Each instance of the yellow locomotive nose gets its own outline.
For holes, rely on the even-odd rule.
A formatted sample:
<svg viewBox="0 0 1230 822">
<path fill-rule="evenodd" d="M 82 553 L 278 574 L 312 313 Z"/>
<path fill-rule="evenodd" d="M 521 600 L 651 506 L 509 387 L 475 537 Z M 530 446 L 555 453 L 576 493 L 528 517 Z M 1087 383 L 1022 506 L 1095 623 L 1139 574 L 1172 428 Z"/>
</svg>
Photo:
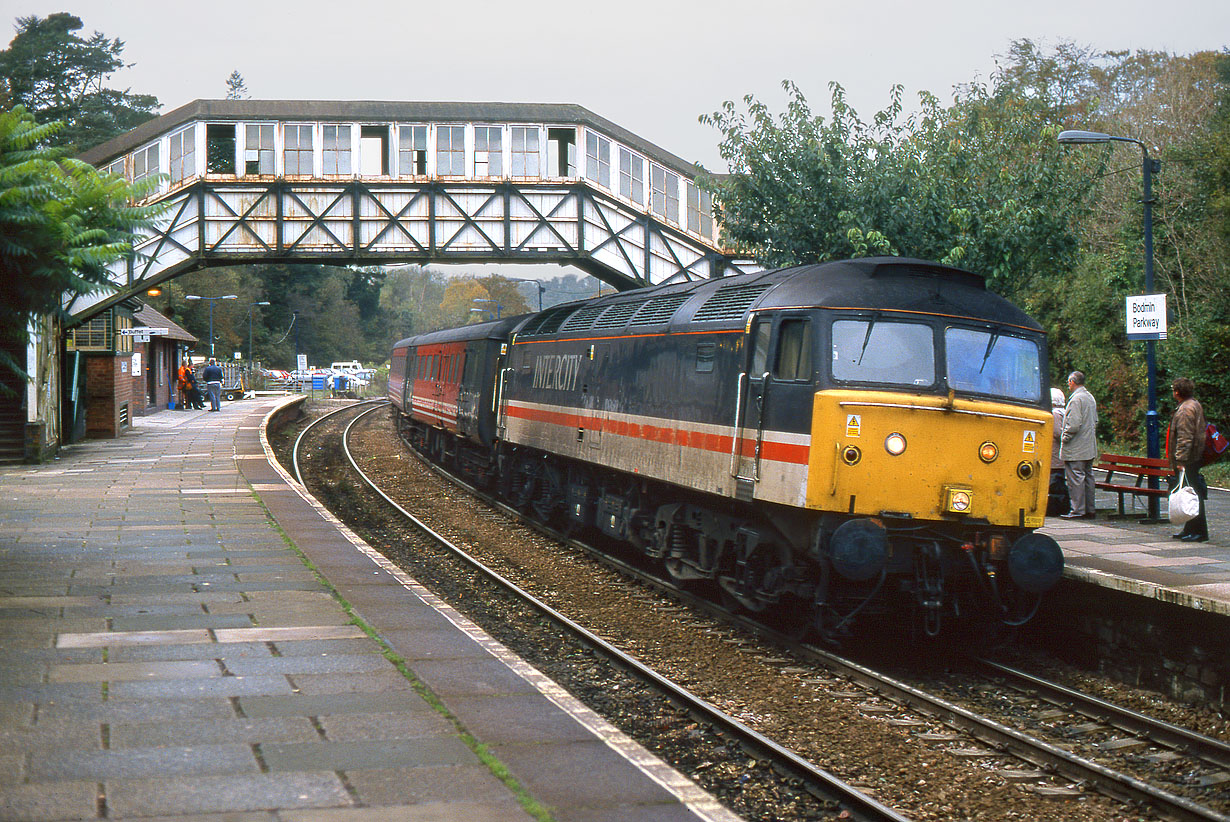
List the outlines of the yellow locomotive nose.
<svg viewBox="0 0 1230 822">
<path fill-rule="evenodd" d="M 1051 415 L 1043 409 L 993 401 L 881 391 L 873 393 L 844 389 L 816 392 L 813 407 L 813 443 L 835 443 L 830 449 L 811 448 L 807 506 L 849 515 L 875 516 L 889 512 L 924 520 L 974 519 L 1008 527 L 1040 527 L 1043 521 L 1046 499 L 1044 454 L 1037 443 L 1050 443 Z"/>
</svg>

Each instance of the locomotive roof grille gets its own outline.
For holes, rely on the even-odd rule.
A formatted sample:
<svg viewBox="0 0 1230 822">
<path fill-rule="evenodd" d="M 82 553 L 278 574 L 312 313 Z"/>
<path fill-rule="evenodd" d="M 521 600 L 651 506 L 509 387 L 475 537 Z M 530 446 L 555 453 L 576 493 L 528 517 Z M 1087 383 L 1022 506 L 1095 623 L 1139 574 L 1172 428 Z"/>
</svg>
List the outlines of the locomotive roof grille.
<svg viewBox="0 0 1230 822">
<path fill-rule="evenodd" d="M 692 318 L 692 322 L 726 321 L 740 319 L 755 300 L 771 287 L 771 283 L 756 283 L 747 285 L 727 286 L 720 288 L 700 306 Z"/>
<path fill-rule="evenodd" d="M 553 333 L 574 310 L 575 306 L 570 305 L 564 307 L 548 310 L 538 315 L 520 332 L 520 336 L 529 336 Z"/>
<path fill-rule="evenodd" d="M 560 331 L 566 332 L 583 330 L 587 329 L 591 326 L 598 315 L 602 313 L 606 306 L 598 305 L 600 306 L 587 306 L 580 309 L 571 314 L 560 327 Z"/>
<path fill-rule="evenodd" d="M 645 301 L 630 301 L 613 305 L 594 322 L 593 329 L 613 329 L 625 326 L 632 315 L 643 305 Z"/>
<path fill-rule="evenodd" d="M 691 294 L 675 294 L 650 299 L 639 308 L 629 321 L 629 325 L 654 325 L 667 323 L 679 307 L 689 298 Z"/>
<path fill-rule="evenodd" d="M 543 320 L 534 332 L 535 334 L 542 335 L 549 334 L 557 332 L 568 317 L 576 310 L 574 305 L 547 313 Z"/>
</svg>

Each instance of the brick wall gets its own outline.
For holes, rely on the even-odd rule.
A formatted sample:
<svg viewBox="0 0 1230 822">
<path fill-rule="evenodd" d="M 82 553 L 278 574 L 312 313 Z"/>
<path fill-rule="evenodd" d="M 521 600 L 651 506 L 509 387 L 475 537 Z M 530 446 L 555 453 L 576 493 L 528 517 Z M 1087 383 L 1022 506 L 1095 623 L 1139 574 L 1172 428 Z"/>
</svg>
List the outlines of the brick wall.
<svg viewBox="0 0 1230 822">
<path fill-rule="evenodd" d="M 135 408 L 144 408 L 143 391 L 141 400 L 134 404 L 134 379 L 131 374 L 131 355 L 88 354 L 85 361 L 87 377 L 86 437 L 93 438 L 115 438 L 128 427 L 123 422 L 126 410 L 129 423 Z"/>
</svg>

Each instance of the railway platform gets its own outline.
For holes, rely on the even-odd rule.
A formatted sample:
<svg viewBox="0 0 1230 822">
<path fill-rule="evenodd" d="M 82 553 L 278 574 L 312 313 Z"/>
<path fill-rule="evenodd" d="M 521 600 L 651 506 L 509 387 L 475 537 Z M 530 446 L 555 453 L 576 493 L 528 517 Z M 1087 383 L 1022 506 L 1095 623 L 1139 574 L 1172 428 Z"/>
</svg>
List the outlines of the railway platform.
<svg viewBox="0 0 1230 822">
<path fill-rule="evenodd" d="M 258 399 L 224 404 L 222 413 L 168 412 L 137 420 L 135 430 L 117 439 L 71 446 L 51 465 L 0 468 L 0 820 L 191 820 L 195 822 L 307 822 L 578 820 L 734 820 L 714 799 L 600 718 L 380 557 L 272 464 L 262 424 L 286 399 Z"/>
<path fill-rule="evenodd" d="M 1097 503 L 1098 514 L 1096 520 L 1068 520 L 1048 516 L 1043 529 L 1060 543 L 1064 553 L 1066 578 L 1212 614 L 1230 616 L 1230 490 L 1210 487 L 1207 511 L 1210 540 L 1201 544 L 1173 540 L 1171 535 L 1182 528 L 1166 522 L 1145 522 L 1142 517 L 1118 517 L 1106 512 L 1115 510 L 1116 498 L 1114 493 L 1099 491 Z"/>
</svg>

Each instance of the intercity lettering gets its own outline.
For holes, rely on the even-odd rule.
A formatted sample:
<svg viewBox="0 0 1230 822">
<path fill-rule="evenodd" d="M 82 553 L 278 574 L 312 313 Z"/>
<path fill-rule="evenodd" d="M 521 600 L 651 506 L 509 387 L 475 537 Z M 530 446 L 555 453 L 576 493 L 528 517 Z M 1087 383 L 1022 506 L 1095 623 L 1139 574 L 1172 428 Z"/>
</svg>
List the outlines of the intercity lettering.
<svg viewBox="0 0 1230 822">
<path fill-rule="evenodd" d="M 570 391 L 575 389 L 582 357 L 579 353 L 570 355 L 543 355 L 535 358 L 533 387 L 536 388 Z"/>
</svg>

